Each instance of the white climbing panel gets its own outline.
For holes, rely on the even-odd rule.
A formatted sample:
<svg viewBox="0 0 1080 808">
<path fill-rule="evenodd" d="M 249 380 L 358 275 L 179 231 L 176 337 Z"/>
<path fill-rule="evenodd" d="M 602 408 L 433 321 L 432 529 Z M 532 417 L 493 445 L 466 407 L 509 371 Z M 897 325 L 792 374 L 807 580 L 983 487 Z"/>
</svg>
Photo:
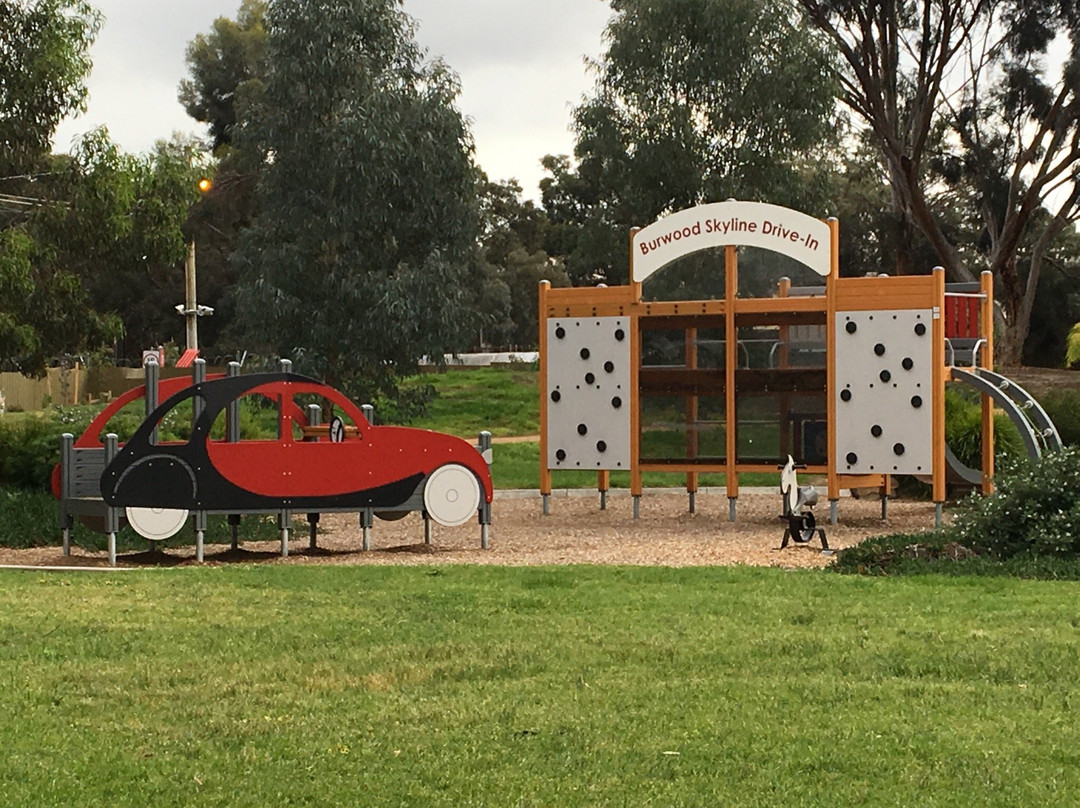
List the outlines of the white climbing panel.
<svg viewBox="0 0 1080 808">
<path fill-rule="evenodd" d="M 932 472 L 933 377 L 932 358 L 932 309 L 885 311 L 841 311 L 836 314 L 836 388 L 833 392 L 836 404 L 836 468 L 840 474 L 928 474 Z"/>
<path fill-rule="evenodd" d="M 544 381 L 547 398 L 547 467 L 551 469 L 625 470 L 630 469 L 630 346 L 631 336 L 628 317 L 553 318 L 547 321 L 547 377 Z"/>
</svg>

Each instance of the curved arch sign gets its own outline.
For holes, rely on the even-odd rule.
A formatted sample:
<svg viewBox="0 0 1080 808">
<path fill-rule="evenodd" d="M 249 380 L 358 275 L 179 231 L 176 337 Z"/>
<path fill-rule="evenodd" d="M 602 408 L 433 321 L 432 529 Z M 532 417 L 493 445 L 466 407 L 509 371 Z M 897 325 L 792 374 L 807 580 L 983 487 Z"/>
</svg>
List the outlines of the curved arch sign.
<svg viewBox="0 0 1080 808">
<path fill-rule="evenodd" d="M 827 223 L 797 211 L 772 204 L 731 200 L 699 206 L 674 213 L 636 232 L 632 238 L 632 280 L 641 282 L 669 263 L 685 255 L 705 249 L 730 245 L 759 247 L 781 253 L 803 263 L 822 276 L 829 276 L 831 266 L 831 231 Z"/>
</svg>

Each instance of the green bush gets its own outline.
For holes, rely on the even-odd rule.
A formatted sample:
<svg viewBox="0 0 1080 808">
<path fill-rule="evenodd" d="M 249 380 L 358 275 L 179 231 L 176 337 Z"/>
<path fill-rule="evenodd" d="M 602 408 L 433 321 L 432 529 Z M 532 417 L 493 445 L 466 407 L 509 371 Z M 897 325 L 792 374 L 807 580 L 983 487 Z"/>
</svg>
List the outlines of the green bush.
<svg viewBox="0 0 1080 808">
<path fill-rule="evenodd" d="M 1057 390 L 1048 393 L 1040 398 L 1040 403 L 1055 425 L 1064 444 L 1068 446 L 1080 446 L 1080 393 L 1070 390 Z"/>
<path fill-rule="evenodd" d="M 979 552 L 1001 560 L 1018 556 L 1045 556 L 1068 557 L 1080 556 L 1080 448 L 1070 447 L 1062 451 L 1048 453 L 1037 461 L 1014 463 L 1005 467 L 995 478 L 996 490 L 992 497 L 969 497 L 949 531 L 955 540 Z"/>
<path fill-rule="evenodd" d="M 945 421 L 946 443 L 962 463 L 975 469 L 982 468 L 982 413 L 979 395 L 969 396 L 948 387 L 945 398 Z M 998 412 L 994 419 L 994 434 L 995 464 L 1005 464 L 1012 460 L 1018 460 L 1026 456 L 1023 441 L 1016 427 L 1008 416 Z"/>
<path fill-rule="evenodd" d="M 58 428 L 53 422 L 43 419 L 27 419 L 11 425 L 0 423 L 0 485 L 24 488 L 41 488 L 47 486 L 53 466 L 58 462 L 60 453 L 59 436 L 66 429 Z"/>
<path fill-rule="evenodd" d="M 876 537 L 839 552 L 832 568 L 841 572 L 872 574 L 906 574 L 941 571 L 969 574 L 1006 574 L 1027 577 L 1077 579 L 1080 575 L 1080 447 L 1069 447 L 1061 451 L 1048 453 L 1037 461 L 1010 461 L 995 477 L 996 492 L 988 498 L 975 493 L 964 501 L 953 525 L 937 531 L 918 534 L 898 534 Z"/>
<path fill-rule="evenodd" d="M 58 546 L 61 542 L 58 504 L 51 494 L 40 490 L 0 487 L 0 546 L 19 549 L 46 546 Z M 274 515 L 249 515 L 241 521 L 239 536 L 241 541 L 274 541 L 279 536 Z M 72 534 L 73 544 L 89 550 L 104 551 L 107 547 L 107 535 L 91 529 L 76 519 Z M 231 543 L 231 531 L 225 516 L 209 516 L 204 540 L 207 545 L 218 545 Z M 123 529 L 117 536 L 118 552 L 144 550 L 149 546 L 147 541 L 130 530 Z M 189 526 L 157 546 L 163 549 L 194 545 L 193 527 Z M 306 515 L 298 514 L 293 519 L 294 536 L 304 536 L 308 530 Z"/>
</svg>

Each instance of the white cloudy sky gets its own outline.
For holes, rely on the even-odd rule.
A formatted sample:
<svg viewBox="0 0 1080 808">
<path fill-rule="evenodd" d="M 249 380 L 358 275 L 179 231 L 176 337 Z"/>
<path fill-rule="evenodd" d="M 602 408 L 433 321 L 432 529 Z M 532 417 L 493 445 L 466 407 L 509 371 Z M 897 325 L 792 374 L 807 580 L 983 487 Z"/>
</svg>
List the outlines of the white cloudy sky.
<svg viewBox="0 0 1080 808">
<path fill-rule="evenodd" d="M 528 197 L 536 198 L 540 158 L 547 153 L 570 153 L 573 141 L 568 129 L 571 109 L 593 83 L 583 61 L 601 54 L 601 34 L 611 11 L 605 0 L 405 0 L 404 9 L 419 22 L 418 38 L 432 56 L 441 56 L 462 77 L 461 109 L 471 120 L 477 147 L 476 160 L 493 179 L 517 178 Z M 142 152 L 173 131 L 203 133 L 205 129 L 187 116 L 177 100 L 177 84 L 186 74 L 184 55 L 186 44 L 198 33 L 208 32 L 216 16 L 235 17 L 240 0 L 92 0 L 107 20 L 92 51 L 94 69 L 89 80 L 90 99 L 87 113 L 61 123 L 54 140 L 57 150 L 66 150 L 74 137 L 96 126 L 106 125 L 113 139 L 130 152 Z"/>
</svg>

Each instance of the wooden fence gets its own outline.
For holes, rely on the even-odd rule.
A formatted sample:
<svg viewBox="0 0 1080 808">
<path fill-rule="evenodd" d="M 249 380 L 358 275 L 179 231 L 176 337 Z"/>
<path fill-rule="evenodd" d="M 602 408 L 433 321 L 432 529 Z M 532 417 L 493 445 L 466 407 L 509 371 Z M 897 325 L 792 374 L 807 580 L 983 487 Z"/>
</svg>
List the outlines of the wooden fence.
<svg viewBox="0 0 1080 808">
<path fill-rule="evenodd" d="M 105 367 L 86 368 L 77 365 L 74 369 L 50 368 L 43 378 L 28 377 L 17 373 L 0 372 L 0 397 L 4 402 L 7 411 L 37 411 L 53 405 L 62 405 L 66 406 L 110 399 L 120 395 L 132 388 L 143 384 L 144 373 L 142 368 Z M 190 369 L 162 368 L 161 378 L 168 378 L 181 375 L 190 375 Z M 224 372 L 217 368 L 208 368 L 208 373 Z"/>
</svg>

